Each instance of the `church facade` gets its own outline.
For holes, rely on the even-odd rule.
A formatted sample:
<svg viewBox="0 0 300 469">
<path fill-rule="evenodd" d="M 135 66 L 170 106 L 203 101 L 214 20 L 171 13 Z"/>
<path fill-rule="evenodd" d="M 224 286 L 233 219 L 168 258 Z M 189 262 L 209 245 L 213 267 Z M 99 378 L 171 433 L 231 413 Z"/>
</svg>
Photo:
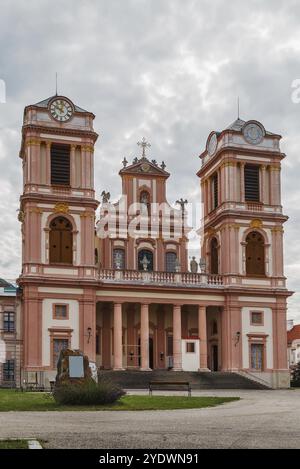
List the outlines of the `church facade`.
<svg viewBox="0 0 300 469">
<path fill-rule="evenodd" d="M 22 272 L 18 280 L 21 292 L 24 379 L 30 382 L 34 378 L 47 385 L 55 377 L 57 357 L 63 348 L 81 349 L 87 354 L 93 367 L 118 370 L 129 369 L 145 370 L 160 369 L 196 371 L 230 371 L 242 374 L 275 388 L 289 386 L 286 331 L 286 300 L 289 295 L 283 270 L 283 225 L 287 218 L 282 212 L 280 189 L 280 166 L 285 155 L 280 151 L 280 136 L 267 131 L 260 122 L 237 120 L 221 132 L 211 132 L 200 156 L 201 166 L 199 172 L 203 210 L 201 225 L 201 271 L 195 259 L 189 264 L 186 201 L 180 198 L 175 209 L 166 200 L 166 185 L 169 175 L 164 164 L 147 158 L 147 141 L 140 141 L 140 155 L 130 163 L 125 159 L 119 173 L 122 187 L 122 198 L 111 204 L 109 192 L 103 191 L 99 217 L 96 213 L 99 203 L 95 198 L 94 179 L 94 146 L 98 136 L 93 127 L 94 115 L 76 105 L 66 97 L 55 96 L 25 108 L 20 155 L 23 166 L 23 192 L 20 198 L 19 218 L 22 228 Z"/>
</svg>

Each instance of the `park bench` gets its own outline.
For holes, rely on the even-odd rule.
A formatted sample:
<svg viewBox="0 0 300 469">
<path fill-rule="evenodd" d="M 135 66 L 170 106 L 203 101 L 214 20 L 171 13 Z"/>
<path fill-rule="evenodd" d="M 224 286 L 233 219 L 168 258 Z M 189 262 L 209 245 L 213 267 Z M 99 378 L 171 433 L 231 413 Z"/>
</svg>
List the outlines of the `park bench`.
<svg viewBox="0 0 300 469">
<path fill-rule="evenodd" d="M 191 395 L 191 386 L 189 382 L 185 381 L 150 381 L 149 384 L 149 395 L 152 396 L 152 392 L 155 388 L 156 390 L 160 389 L 164 389 L 176 387 L 185 387 L 185 389 L 187 389 L 189 398 Z"/>
</svg>

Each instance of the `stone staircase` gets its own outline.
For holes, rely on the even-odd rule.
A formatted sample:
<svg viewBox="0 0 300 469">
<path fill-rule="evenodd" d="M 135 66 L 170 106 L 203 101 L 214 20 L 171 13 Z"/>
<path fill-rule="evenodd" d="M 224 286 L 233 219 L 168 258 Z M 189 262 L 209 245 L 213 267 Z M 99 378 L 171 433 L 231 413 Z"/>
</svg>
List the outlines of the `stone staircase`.
<svg viewBox="0 0 300 469">
<path fill-rule="evenodd" d="M 112 370 L 100 370 L 100 377 L 103 376 L 127 389 L 148 389 L 149 381 L 186 381 L 190 382 L 192 389 L 269 389 L 268 387 L 244 376 L 231 372 L 188 372 L 182 371 L 180 372 L 164 370 L 155 370 L 148 372 L 144 372 L 137 370 L 114 371 Z"/>
</svg>

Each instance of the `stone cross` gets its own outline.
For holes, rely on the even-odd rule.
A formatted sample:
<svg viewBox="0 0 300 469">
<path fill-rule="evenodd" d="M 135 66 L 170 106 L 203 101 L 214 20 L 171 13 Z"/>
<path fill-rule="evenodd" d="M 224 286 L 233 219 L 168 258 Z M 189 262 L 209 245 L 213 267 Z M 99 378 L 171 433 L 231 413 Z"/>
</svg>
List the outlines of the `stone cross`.
<svg viewBox="0 0 300 469">
<path fill-rule="evenodd" d="M 137 144 L 142 147 L 142 157 L 146 158 L 145 151 L 147 147 L 149 147 L 147 148 L 151 147 L 151 144 L 147 142 L 145 138 L 143 137 L 141 142 L 138 142 Z"/>
<path fill-rule="evenodd" d="M 184 201 L 182 197 L 181 199 L 177 200 L 176 203 L 177 204 L 179 204 L 181 208 L 182 211 L 184 211 L 185 206 L 188 202 L 186 198 Z"/>
</svg>

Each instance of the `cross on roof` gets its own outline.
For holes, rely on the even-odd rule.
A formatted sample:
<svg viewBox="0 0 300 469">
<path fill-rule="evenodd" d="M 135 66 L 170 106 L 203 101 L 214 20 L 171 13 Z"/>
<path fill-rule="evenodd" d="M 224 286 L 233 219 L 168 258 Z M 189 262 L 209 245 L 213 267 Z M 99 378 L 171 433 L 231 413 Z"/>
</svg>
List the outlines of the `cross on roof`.
<svg viewBox="0 0 300 469">
<path fill-rule="evenodd" d="M 145 150 L 147 147 L 151 147 L 151 144 L 146 141 L 145 137 L 143 137 L 141 142 L 138 142 L 137 144 L 142 147 L 142 157 L 143 157 L 147 156 L 145 154 Z"/>
</svg>

